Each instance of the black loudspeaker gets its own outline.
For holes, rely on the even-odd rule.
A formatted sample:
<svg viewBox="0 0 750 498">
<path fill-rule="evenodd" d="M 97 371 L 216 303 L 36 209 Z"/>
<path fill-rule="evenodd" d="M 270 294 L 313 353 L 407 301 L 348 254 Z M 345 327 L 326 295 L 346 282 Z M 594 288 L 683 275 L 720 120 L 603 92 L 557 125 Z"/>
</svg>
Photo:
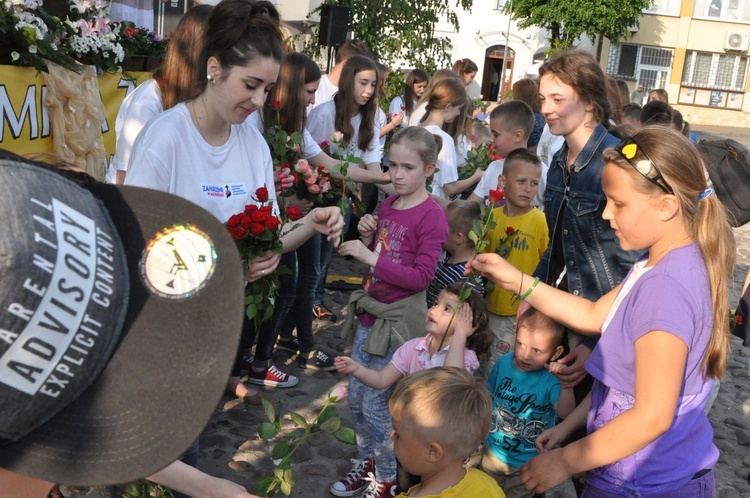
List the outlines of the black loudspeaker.
<svg viewBox="0 0 750 498">
<path fill-rule="evenodd" d="M 320 17 L 319 45 L 337 47 L 346 41 L 346 36 L 348 31 L 349 11 L 349 7 L 341 7 L 327 4 L 322 6 Z"/>
</svg>

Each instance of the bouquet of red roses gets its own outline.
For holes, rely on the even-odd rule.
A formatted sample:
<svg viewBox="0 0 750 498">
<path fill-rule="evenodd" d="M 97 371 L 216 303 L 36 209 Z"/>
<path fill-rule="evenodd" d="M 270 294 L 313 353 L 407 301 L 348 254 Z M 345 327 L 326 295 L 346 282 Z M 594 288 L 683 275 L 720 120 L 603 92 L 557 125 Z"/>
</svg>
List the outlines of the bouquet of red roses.
<svg viewBox="0 0 750 498">
<path fill-rule="evenodd" d="M 247 274 L 249 263 L 253 258 L 266 254 L 266 252 L 281 253 L 283 248 L 280 239 L 282 219 L 273 213 L 273 201 L 269 201 L 269 196 L 267 187 L 262 187 L 256 190 L 254 197 L 258 204 L 247 204 L 243 212 L 232 215 L 225 224 L 239 251 L 243 264 L 244 273 Z M 279 268 L 255 281 L 246 283 L 246 314 L 249 319 L 255 320 L 257 325 L 272 317 L 276 298 L 280 286 L 279 275 L 290 271 L 284 267 Z M 289 207 L 285 213 L 286 218 L 293 221 L 302 217 L 299 209 L 295 207 Z"/>
</svg>

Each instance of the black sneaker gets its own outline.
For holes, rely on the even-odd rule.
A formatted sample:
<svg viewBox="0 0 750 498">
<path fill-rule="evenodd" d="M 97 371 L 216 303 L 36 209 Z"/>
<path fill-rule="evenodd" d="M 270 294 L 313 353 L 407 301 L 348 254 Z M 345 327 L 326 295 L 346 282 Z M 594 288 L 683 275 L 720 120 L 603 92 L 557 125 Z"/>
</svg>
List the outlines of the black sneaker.
<svg viewBox="0 0 750 498">
<path fill-rule="evenodd" d="M 319 350 L 314 350 L 311 358 L 304 358 L 301 353 L 298 358 L 298 360 L 300 367 L 309 369 L 331 371 L 335 370 L 334 362 L 332 358 Z"/>
<path fill-rule="evenodd" d="M 316 319 L 334 322 L 338 321 L 338 317 L 329 309 L 325 305 L 321 304 L 318 304 L 313 306 L 313 314 Z"/>
<path fill-rule="evenodd" d="M 243 372 L 247 372 L 251 371 L 253 362 L 254 360 L 254 355 L 247 355 L 242 358 L 244 359 L 243 360 L 241 366 L 241 371 Z"/>
<path fill-rule="evenodd" d="M 277 342 L 276 349 L 283 350 L 293 353 L 297 353 L 299 350 L 299 342 L 296 336 L 288 338 L 280 338 Z"/>
</svg>

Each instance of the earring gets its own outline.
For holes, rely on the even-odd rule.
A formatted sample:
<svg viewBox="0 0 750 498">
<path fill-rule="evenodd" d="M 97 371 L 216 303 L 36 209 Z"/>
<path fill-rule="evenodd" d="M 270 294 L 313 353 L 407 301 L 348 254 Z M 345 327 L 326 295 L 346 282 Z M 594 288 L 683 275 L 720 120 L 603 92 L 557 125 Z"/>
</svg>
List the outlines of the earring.
<svg viewBox="0 0 750 498">
<path fill-rule="evenodd" d="M 207 78 L 208 82 L 214 84 L 216 81 L 213 75 L 209 74 L 208 73 Z"/>
</svg>

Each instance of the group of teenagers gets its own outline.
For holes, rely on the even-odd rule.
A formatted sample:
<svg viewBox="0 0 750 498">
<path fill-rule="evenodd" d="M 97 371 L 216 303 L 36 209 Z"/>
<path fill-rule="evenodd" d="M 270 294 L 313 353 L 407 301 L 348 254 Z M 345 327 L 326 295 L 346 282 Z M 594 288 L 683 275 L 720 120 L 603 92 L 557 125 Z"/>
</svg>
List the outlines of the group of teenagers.
<svg viewBox="0 0 750 498">
<path fill-rule="evenodd" d="M 729 346 L 727 281 L 735 262 L 734 240 L 724 209 L 709 185 L 701 157 L 688 138 L 672 125 L 644 121 L 641 128 L 619 131 L 604 72 L 590 54 L 572 49 L 553 56 L 539 68 L 539 83 L 525 78 L 513 86 L 519 97 L 494 107 L 488 117 L 473 108 L 466 91 L 478 69 L 468 58 L 430 76 L 418 68 L 408 73 L 403 95 L 392 100 L 388 114 L 378 106 L 387 71 L 358 39 L 340 46 L 333 71 L 325 76 L 308 56 L 284 51 L 278 11 L 265 1 L 223 0 L 215 6 L 200 5 L 187 12 L 174 33 L 162 68 L 127 97 L 116 120 L 117 150 L 109 180 L 171 193 L 198 204 L 223 222 L 252 202 L 256 189 L 267 186 L 272 201 L 293 172 L 274 168 L 263 125 L 278 115 L 284 131 L 303 133 L 299 157 L 338 176 L 338 163 L 319 147 L 335 131 L 343 132 L 343 147 L 360 161 L 347 168 L 347 179 L 374 186 L 386 195 L 375 211 L 351 220 L 359 235 L 339 244 L 346 220 L 337 206 L 317 206 L 308 200 L 288 196 L 283 203 L 299 207 L 306 216 L 282 230 L 283 255 L 269 253 L 248 261 L 248 283 L 287 266 L 273 318 L 256 331 L 248 319 L 226 390 L 252 405 L 261 402 L 256 386 L 294 387 L 299 379 L 274 367 L 272 357 L 275 346 L 297 352 L 300 366 L 349 374 L 349 397 L 358 453 L 350 472 L 328 487 L 333 496 L 531 497 L 573 478 L 583 497 L 646 496 L 675 497 L 714 496 L 714 468 L 719 456 L 707 416 L 712 394 L 725 371 Z M 322 300 L 326 273 L 333 249 L 366 265 L 362 289 L 351 294 L 342 333 L 352 341 L 351 356 L 330 357 L 314 346 L 313 319 L 331 317 Z M 463 180 L 457 174 L 470 149 L 490 141 L 500 158 Z M 484 210 L 492 210 L 488 251 L 478 254 L 471 228 L 485 220 Z M 248 496 L 243 489 L 224 486 L 213 496 Z M 195 443 L 187 458 L 198 456 Z"/>
</svg>

